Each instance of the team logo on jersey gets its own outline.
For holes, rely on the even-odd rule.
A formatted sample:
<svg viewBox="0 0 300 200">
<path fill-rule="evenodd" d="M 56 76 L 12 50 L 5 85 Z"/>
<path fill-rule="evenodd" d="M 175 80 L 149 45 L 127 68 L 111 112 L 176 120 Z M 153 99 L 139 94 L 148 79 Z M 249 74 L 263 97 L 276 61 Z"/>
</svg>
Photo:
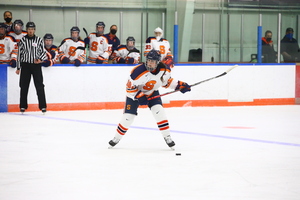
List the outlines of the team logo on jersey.
<svg viewBox="0 0 300 200">
<path fill-rule="evenodd" d="M 37 43 L 32 43 L 32 46 L 37 47 Z"/>
</svg>

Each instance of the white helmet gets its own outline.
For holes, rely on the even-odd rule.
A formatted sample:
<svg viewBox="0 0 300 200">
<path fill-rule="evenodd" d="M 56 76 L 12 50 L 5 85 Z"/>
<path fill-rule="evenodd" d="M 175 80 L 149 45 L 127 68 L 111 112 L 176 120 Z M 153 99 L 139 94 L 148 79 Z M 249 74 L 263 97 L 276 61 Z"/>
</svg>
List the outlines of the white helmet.
<svg viewBox="0 0 300 200">
<path fill-rule="evenodd" d="M 159 27 L 157 27 L 154 31 L 155 36 L 156 35 L 156 39 L 159 40 L 163 37 L 163 30 Z M 157 33 L 161 33 L 159 37 L 158 35 L 155 34 Z"/>
</svg>

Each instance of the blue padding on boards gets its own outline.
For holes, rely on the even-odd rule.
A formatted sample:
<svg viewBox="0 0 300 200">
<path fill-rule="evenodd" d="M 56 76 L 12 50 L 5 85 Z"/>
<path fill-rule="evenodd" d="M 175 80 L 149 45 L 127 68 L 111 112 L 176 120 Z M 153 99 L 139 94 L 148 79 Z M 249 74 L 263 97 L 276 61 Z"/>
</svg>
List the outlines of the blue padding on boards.
<svg viewBox="0 0 300 200">
<path fill-rule="evenodd" d="M 178 55 L 179 57 L 178 52 L 178 25 L 174 25 L 174 62 L 177 63 L 178 63 L 179 60 Z"/>
<path fill-rule="evenodd" d="M 6 112 L 8 111 L 7 100 L 7 65 L 0 65 L 0 112 Z"/>
<path fill-rule="evenodd" d="M 258 26 L 258 31 L 257 46 L 257 61 L 258 63 L 262 63 L 262 26 Z"/>
</svg>

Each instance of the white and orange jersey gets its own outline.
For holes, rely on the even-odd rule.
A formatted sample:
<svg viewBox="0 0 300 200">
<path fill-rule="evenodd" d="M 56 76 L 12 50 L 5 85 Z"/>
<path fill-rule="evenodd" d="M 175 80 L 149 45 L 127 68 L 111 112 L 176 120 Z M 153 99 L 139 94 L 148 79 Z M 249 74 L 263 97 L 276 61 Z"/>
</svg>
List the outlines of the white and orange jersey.
<svg viewBox="0 0 300 200">
<path fill-rule="evenodd" d="M 140 54 L 139 50 L 135 48 L 131 50 L 128 50 L 126 45 L 120 45 L 114 52 L 112 56 L 112 58 L 114 61 L 118 59 L 118 58 L 122 58 L 126 60 L 126 61 L 131 58 L 133 58 L 135 62 L 133 63 L 136 64 L 140 62 Z"/>
<path fill-rule="evenodd" d="M 108 63 L 108 59 L 111 53 L 111 45 L 108 44 L 108 40 L 107 39 L 104 35 L 100 36 L 97 37 L 96 33 L 94 32 L 92 33 L 90 33 L 88 37 L 89 39 L 89 57 L 88 55 L 87 63 L 91 64 L 92 63 L 96 63 L 96 59 L 100 56 L 104 59 L 103 63 L 106 64 Z"/>
<path fill-rule="evenodd" d="M 178 84 L 178 80 L 171 78 L 171 69 L 162 63 L 159 63 L 155 71 L 153 72 L 148 71 L 144 63 L 143 63 L 132 69 L 134 70 L 132 70 L 128 80 L 126 88 L 127 92 L 127 97 L 134 99 L 138 91 L 142 91 L 143 93 L 147 95 L 151 95 L 154 91 L 159 89 L 161 87 L 169 88 L 171 89 L 175 89 Z"/>
<path fill-rule="evenodd" d="M 85 45 L 84 41 L 79 39 L 76 43 L 72 38 L 67 38 L 62 41 L 61 45 L 58 50 L 60 59 L 65 56 L 66 56 L 70 59 L 71 63 L 76 59 L 79 59 L 81 62 L 82 64 L 85 60 L 86 56 L 86 51 L 81 49 L 77 49 L 77 47 L 85 47 Z"/>
<path fill-rule="evenodd" d="M 16 59 L 17 58 L 18 48 L 17 44 L 12 36 L 7 35 L 2 39 L 0 39 L 0 63 L 3 64 L 8 64 L 12 59 Z"/>
<path fill-rule="evenodd" d="M 26 31 L 22 31 L 18 36 L 14 31 L 11 31 L 7 34 L 10 35 L 13 37 L 15 38 L 13 39 L 15 39 L 17 43 L 25 36 L 27 35 L 27 32 Z"/>
<path fill-rule="evenodd" d="M 161 55 L 161 61 L 168 55 L 169 55 L 173 57 L 172 53 L 171 55 L 170 45 L 167 39 L 162 38 L 159 40 L 158 40 L 154 37 L 149 37 L 146 41 L 146 43 L 144 53 L 145 58 L 149 52 L 153 49 L 159 51 Z"/>
</svg>

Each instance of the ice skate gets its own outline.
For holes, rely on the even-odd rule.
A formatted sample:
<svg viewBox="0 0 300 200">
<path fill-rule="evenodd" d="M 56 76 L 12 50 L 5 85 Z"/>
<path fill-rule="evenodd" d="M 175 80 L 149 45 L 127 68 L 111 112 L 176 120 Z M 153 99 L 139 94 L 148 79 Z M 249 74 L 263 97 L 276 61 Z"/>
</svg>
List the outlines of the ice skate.
<svg viewBox="0 0 300 200">
<path fill-rule="evenodd" d="M 170 135 L 169 135 L 165 137 L 164 138 L 168 146 L 173 150 L 175 150 L 174 145 L 175 147 L 175 143 L 172 139 Z"/>
<path fill-rule="evenodd" d="M 121 140 L 115 137 L 113 139 L 109 141 L 109 145 L 111 146 L 107 147 L 110 149 L 114 147 L 114 146 Z"/>
</svg>

